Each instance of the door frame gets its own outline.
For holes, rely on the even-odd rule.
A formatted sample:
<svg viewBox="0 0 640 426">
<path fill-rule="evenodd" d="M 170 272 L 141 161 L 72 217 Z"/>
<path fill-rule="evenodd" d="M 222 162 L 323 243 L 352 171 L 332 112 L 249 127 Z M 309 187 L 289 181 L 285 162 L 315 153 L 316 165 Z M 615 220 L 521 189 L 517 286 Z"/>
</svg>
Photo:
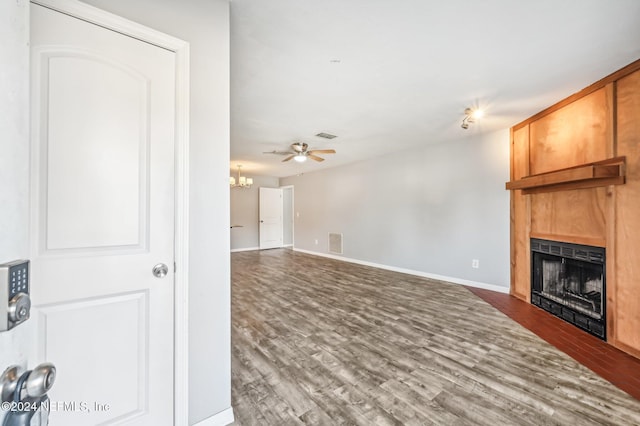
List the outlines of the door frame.
<svg viewBox="0 0 640 426">
<path fill-rule="evenodd" d="M 189 43 L 113 14 L 76 0 L 30 0 L 30 2 L 100 26 L 174 52 L 176 60 L 175 127 L 174 147 L 175 151 L 175 177 L 174 270 L 174 358 L 173 384 L 174 426 L 188 425 L 189 394 L 188 367 L 188 303 L 189 225 L 188 221 L 189 213 L 189 62 Z"/>
</svg>

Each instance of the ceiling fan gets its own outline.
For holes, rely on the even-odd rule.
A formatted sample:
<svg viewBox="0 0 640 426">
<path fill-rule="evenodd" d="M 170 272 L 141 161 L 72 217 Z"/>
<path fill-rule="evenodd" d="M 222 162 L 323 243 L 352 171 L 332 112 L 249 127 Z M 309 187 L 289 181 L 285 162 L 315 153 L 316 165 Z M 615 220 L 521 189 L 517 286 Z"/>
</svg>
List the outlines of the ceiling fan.
<svg viewBox="0 0 640 426">
<path fill-rule="evenodd" d="M 285 162 L 289 161 L 293 159 L 298 162 L 303 162 L 310 158 L 314 160 L 320 162 L 325 160 L 315 154 L 333 154 L 337 152 L 332 149 L 312 150 L 308 150 L 308 143 L 297 142 L 292 144 L 291 145 L 291 151 L 275 151 L 264 152 L 265 154 L 288 155 L 288 157 L 281 161 Z"/>
</svg>

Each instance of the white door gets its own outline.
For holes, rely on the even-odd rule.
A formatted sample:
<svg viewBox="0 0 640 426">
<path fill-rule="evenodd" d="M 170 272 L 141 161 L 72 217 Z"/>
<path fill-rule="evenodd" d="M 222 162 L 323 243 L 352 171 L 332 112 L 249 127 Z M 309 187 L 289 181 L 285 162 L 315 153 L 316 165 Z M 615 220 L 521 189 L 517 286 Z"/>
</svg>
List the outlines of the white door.
<svg viewBox="0 0 640 426">
<path fill-rule="evenodd" d="M 31 322 L 37 327 L 36 360 L 53 362 L 57 367 L 57 380 L 49 395 L 52 401 L 51 426 L 65 426 L 105 424 L 173 425 L 173 383 L 174 201 L 175 53 L 34 4 L 31 9 L 32 90 L 32 297 L 34 305 Z M 151 269 L 158 264 L 168 265 L 168 274 L 162 278 L 154 277 Z"/>
<path fill-rule="evenodd" d="M 261 188 L 259 194 L 259 219 L 260 249 L 278 248 L 283 246 L 283 209 L 282 190 L 278 188 Z"/>
</svg>

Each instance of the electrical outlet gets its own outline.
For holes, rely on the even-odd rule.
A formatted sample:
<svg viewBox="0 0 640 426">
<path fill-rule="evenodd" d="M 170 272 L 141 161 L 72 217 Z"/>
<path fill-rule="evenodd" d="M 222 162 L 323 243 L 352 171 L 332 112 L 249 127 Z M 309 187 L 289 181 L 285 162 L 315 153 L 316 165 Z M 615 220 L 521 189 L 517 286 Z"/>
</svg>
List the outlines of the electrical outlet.
<svg viewBox="0 0 640 426">
<path fill-rule="evenodd" d="M 318 239 L 315 239 L 315 245 L 318 245 L 319 244 Z"/>
<path fill-rule="evenodd" d="M 298 212 L 296 212 L 296 218 L 299 218 L 300 217 L 300 213 Z"/>
<path fill-rule="evenodd" d="M 479 259 L 473 259 L 472 262 L 472 268 L 478 269 L 479 267 Z"/>
</svg>

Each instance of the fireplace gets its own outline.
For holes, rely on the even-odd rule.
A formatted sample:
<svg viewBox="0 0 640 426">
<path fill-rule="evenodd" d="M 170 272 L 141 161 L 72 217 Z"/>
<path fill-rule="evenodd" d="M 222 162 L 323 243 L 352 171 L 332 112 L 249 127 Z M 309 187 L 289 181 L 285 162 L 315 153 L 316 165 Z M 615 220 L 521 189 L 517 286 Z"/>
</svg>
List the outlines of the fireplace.
<svg viewBox="0 0 640 426">
<path fill-rule="evenodd" d="M 580 245 L 532 238 L 530 242 L 531 246 L 532 270 L 531 303 L 569 322 L 606 341 L 605 248 Z"/>
</svg>

